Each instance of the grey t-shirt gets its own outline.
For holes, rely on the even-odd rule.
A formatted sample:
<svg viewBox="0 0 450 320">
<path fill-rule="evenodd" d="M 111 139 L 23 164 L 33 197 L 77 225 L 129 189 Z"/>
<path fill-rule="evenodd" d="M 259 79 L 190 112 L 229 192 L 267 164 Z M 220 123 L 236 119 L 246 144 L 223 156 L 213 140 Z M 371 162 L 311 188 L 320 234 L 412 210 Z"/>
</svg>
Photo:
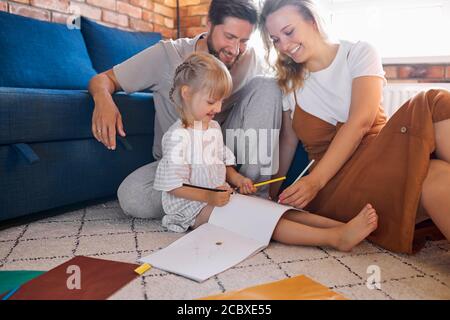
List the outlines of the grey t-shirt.
<svg viewBox="0 0 450 320">
<path fill-rule="evenodd" d="M 162 156 L 161 142 L 163 135 L 169 128 L 179 117 L 174 105 L 169 98 L 169 93 L 172 86 L 173 77 L 176 69 L 189 55 L 195 51 L 197 41 L 206 34 L 201 34 L 193 38 L 183 38 L 175 40 L 160 41 L 157 44 L 146 49 L 125 61 L 113 67 L 114 73 L 122 89 L 127 93 L 131 93 L 148 89 L 153 90 L 156 113 L 155 120 L 155 132 L 153 150 L 153 156 L 159 160 Z M 263 72 L 261 63 L 257 57 L 253 48 L 249 48 L 235 64 L 230 71 L 233 81 L 233 92 L 231 97 L 224 101 L 221 113 L 216 116 L 215 120 L 222 124 L 233 104 L 233 96 L 251 80 L 255 76 Z"/>
</svg>

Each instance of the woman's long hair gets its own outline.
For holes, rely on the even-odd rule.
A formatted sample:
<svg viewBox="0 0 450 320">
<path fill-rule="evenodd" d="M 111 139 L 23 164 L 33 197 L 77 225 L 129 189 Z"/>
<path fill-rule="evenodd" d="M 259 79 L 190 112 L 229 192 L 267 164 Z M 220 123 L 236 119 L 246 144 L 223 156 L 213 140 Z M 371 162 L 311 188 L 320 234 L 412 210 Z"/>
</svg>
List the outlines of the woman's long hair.
<svg viewBox="0 0 450 320">
<path fill-rule="evenodd" d="M 297 63 L 287 55 L 281 53 L 277 50 L 275 48 L 265 25 L 267 21 L 267 17 L 271 14 L 286 6 L 290 5 L 296 7 L 299 13 L 305 21 L 314 22 L 317 26 L 319 32 L 324 39 L 328 38 L 324 30 L 323 23 L 312 0 L 266 0 L 263 5 L 260 16 L 259 26 L 266 50 L 266 59 L 268 64 L 271 65 L 271 56 L 272 50 L 276 50 L 277 58 L 273 67 L 276 73 L 278 83 L 284 94 L 288 94 L 302 87 L 307 73 L 307 71 L 304 64 Z"/>
</svg>

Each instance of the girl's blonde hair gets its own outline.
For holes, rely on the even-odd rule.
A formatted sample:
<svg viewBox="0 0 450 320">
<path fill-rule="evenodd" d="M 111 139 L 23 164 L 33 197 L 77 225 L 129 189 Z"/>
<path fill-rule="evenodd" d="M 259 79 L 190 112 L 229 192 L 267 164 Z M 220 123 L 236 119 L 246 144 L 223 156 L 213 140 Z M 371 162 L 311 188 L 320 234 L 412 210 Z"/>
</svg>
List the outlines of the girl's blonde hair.
<svg viewBox="0 0 450 320">
<path fill-rule="evenodd" d="M 187 57 L 185 61 L 180 65 L 176 69 L 173 81 L 173 85 L 169 95 L 170 99 L 175 105 L 179 113 L 184 126 L 187 127 L 187 122 L 184 111 L 185 103 L 181 94 L 181 87 L 188 86 L 191 92 L 195 92 L 204 91 L 209 92 L 209 96 L 216 100 L 226 99 L 232 92 L 232 78 L 226 66 L 219 60 L 213 56 L 207 53 L 196 52 Z"/>
<path fill-rule="evenodd" d="M 266 50 L 266 59 L 269 64 L 272 51 L 275 48 L 265 25 L 269 15 L 288 5 L 294 6 L 305 21 L 315 23 L 322 38 L 325 39 L 329 39 L 324 28 L 323 22 L 320 17 L 317 9 L 312 0 L 266 0 L 261 11 L 259 25 Z M 302 87 L 307 73 L 307 71 L 304 64 L 297 63 L 290 57 L 276 50 L 277 55 L 277 59 L 274 66 L 279 86 L 286 95 Z"/>
</svg>

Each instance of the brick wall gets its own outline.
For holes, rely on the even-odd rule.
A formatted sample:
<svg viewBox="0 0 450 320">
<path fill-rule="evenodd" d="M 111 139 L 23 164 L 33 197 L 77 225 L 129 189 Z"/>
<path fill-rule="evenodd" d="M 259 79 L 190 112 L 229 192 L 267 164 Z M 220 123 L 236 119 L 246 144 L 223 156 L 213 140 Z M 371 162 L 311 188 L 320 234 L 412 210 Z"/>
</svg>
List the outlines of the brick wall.
<svg viewBox="0 0 450 320">
<path fill-rule="evenodd" d="M 42 20 L 65 23 L 72 13 L 70 6 L 79 8 L 80 14 L 109 26 L 117 27 L 124 30 L 153 31 L 162 33 L 165 38 L 177 38 L 176 0 L 0 0 L 0 11 L 5 11 Z M 210 0 L 179 0 L 180 10 L 180 36 L 192 36 L 205 30 L 207 13 Z"/>
<path fill-rule="evenodd" d="M 153 31 L 162 33 L 164 38 L 177 38 L 176 0 L 16 0 L 12 1 L 0 0 L 0 10 L 44 20 L 64 23 L 70 14 L 69 5 L 78 6 L 82 15 L 108 25 L 128 30 Z M 405 65 L 384 65 L 388 80 L 395 82 L 450 82 L 450 64 L 417 64 Z M 207 12 L 211 0 L 179 0 L 180 8 L 180 37 L 191 37 L 206 30 Z"/>
<path fill-rule="evenodd" d="M 0 10 L 20 15 L 53 22 L 65 23 L 70 15 L 75 13 L 72 8 L 78 8 L 80 14 L 109 26 L 117 27 L 125 30 L 148 31 L 153 31 L 162 33 L 164 37 L 171 38 L 176 36 L 176 0 L 16 0 L 10 1 L 0 0 Z"/>
<path fill-rule="evenodd" d="M 207 15 L 209 6 L 211 0 L 180 0 L 180 35 L 183 37 L 191 37 L 196 35 L 206 30 Z"/>
<path fill-rule="evenodd" d="M 384 68 L 386 75 L 387 79 L 393 82 L 450 82 L 450 64 L 412 64 L 408 65 L 403 64 L 401 65 L 385 65 Z"/>
</svg>

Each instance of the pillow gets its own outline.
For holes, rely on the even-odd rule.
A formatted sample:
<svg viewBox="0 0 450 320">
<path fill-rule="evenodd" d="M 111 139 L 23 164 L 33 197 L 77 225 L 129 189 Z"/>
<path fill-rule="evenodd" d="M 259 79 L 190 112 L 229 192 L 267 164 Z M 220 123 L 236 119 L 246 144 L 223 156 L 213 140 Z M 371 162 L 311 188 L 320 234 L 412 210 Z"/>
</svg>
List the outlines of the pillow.
<svg viewBox="0 0 450 320">
<path fill-rule="evenodd" d="M 283 183 L 280 189 L 280 193 L 289 186 L 294 183 L 294 182 L 305 168 L 306 168 L 309 162 L 308 155 L 303 146 L 301 142 L 299 142 L 293 159 L 287 174 L 286 175 L 286 179 Z M 308 173 L 304 174 L 307 175 Z"/>
<path fill-rule="evenodd" d="M 80 30 L 67 28 L 67 25 L 41 21 L 0 11 L 0 87 L 10 87 L 52 89 L 86 89 L 90 80 L 96 73 L 93 68 Z"/>
<path fill-rule="evenodd" d="M 143 50 L 153 45 L 161 40 L 161 34 L 153 32 L 130 32 L 104 26 L 84 17 L 81 17 L 81 30 L 90 56 L 94 67 L 97 72 L 103 72 L 124 61 Z"/>
</svg>

